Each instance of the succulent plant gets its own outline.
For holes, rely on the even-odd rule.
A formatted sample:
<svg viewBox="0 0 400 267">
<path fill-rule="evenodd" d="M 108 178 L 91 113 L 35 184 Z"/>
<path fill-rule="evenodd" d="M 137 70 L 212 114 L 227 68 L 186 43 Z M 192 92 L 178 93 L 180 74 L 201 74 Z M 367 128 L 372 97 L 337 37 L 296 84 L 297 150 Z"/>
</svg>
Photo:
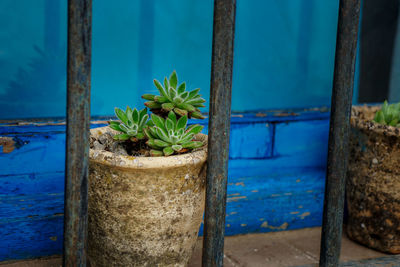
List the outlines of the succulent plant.
<svg viewBox="0 0 400 267">
<path fill-rule="evenodd" d="M 178 80 L 177 76 L 176 71 L 173 71 L 169 78 L 165 77 L 163 86 L 158 80 L 154 79 L 154 83 L 160 94 L 161 95 L 145 94 L 141 97 L 149 101 L 144 104 L 151 109 L 151 111 L 160 115 L 165 118 L 170 111 L 172 111 L 181 117 L 186 116 L 193 118 L 204 119 L 204 116 L 200 112 L 199 108 L 204 106 L 205 99 L 201 98 L 201 95 L 198 94 L 200 89 L 198 88 L 190 92 L 186 91 L 186 83 L 184 82 L 178 86 Z"/>
<path fill-rule="evenodd" d="M 170 111 L 166 119 L 154 114 L 151 115 L 151 119 L 149 122 L 149 127 L 144 128 L 145 133 L 148 138 L 147 145 L 151 147 L 150 156 L 168 156 L 177 153 L 181 153 L 203 146 L 203 142 L 193 140 L 195 134 L 199 133 L 204 127 L 198 124 L 187 127 L 188 116 L 182 116 L 178 120 L 176 114 L 172 111 Z"/>
<path fill-rule="evenodd" d="M 109 126 L 113 129 L 123 133 L 112 136 L 116 140 L 124 141 L 129 139 L 133 141 L 141 140 L 145 138 L 144 129 L 148 120 L 149 116 L 147 113 L 147 107 L 139 111 L 136 108 L 132 110 L 128 105 L 125 112 L 119 108 L 115 108 L 115 114 L 120 121 L 109 121 Z"/>
<path fill-rule="evenodd" d="M 390 105 L 385 101 L 381 109 L 376 112 L 374 119 L 374 121 L 381 124 L 393 126 L 398 127 L 400 127 L 400 103 L 394 104 L 390 104 Z"/>
</svg>

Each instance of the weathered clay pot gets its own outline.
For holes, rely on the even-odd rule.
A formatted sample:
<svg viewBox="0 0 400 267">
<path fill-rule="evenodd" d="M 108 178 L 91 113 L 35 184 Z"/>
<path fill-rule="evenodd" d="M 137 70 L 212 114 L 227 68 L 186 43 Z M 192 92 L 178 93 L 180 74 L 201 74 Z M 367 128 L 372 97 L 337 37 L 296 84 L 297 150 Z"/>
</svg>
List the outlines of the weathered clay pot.
<svg viewBox="0 0 400 267">
<path fill-rule="evenodd" d="M 371 122 L 378 107 L 365 107 L 353 107 L 351 122 L 350 155 L 349 166 L 346 189 L 349 214 L 347 228 L 348 235 L 352 239 L 377 250 L 395 254 L 400 253 L 400 129 Z"/>
<path fill-rule="evenodd" d="M 119 156 L 107 151 L 90 150 L 89 203 L 88 256 L 91 266 L 183 266 L 187 265 L 195 245 L 204 210 L 205 186 L 205 175 L 207 152 L 205 146 L 190 153 L 175 156 L 163 157 L 141 157 Z M 106 127 L 91 130 L 91 136 L 97 136 L 107 131 L 114 131 Z M 200 134 L 196 139 L 206 141 L 207 136 Z"/>
</svg>

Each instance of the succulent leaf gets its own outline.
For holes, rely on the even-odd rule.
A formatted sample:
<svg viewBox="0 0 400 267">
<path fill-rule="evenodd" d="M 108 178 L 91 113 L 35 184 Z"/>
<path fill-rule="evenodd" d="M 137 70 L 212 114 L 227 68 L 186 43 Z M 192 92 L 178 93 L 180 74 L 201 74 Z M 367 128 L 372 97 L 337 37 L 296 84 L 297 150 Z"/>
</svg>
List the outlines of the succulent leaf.
<svg viewBox="0 0 400 267">
<path fill-rule="evenodd" d="M 174 124 L 175 125 L 177 121 L 177 120 L 176 116 L 174 112 L 170 112 L 168 113 L 168 117 Z"/>
<path fill-rule="evenodd" d="M 188 111 L 182 109 L 176 108 L 174 108 L 173 111 L 177 114 L 181 116 L 186 116 L 188 115 Z"/>
<path fill-rule="evenodd" d="M 170 86 L 174 88 L 176 88 L 178 81 L 176 71 L 174 70 L 170 76 L 169 81 Z"/>
<path fill-rule="evenodd" d="M 160 128 L 165 129 L 165 125 L 164 127 L 165 122 L 164 119 L 157 115 L 153 114 L 151 114 L 151 119 L 155 126 L 156 126 Z"/>
<path fill-rule="evenodd" d="M 172 143 L 171 142 L 171 141 L 167 133 L 163 130 L 158 127 L 155 127 L 157 135 L 157 137 L 166 142 Z"/>
<path fill-rule="evenodd" d="M 186 103 L 181 103 L 183 104 L 178 104 L 178 107 L 181 109 L 186 110 L 190 112 L 194 112 L 196 111 L 195 107 L 190 104 Z"/>
<path fill-rule="evenodd" d="M 183 148 L 193 149 L 201 147 L 204 144 L 200 141 L 190 141 L 182 144 Z"/>
<path fill-rule="evenodd" d="M 140 123 L 139 122 L 139 113 L 137 109 L 136 108 L 133 110 L 132 117 L 132 121 L 136 124 Z"/>
<path fill-rule="evenodd" d="M 153 101 L 155 97 L 155 95 L 149 94 L 144 94 L 143 93 L 142 98 L 146 100 L 150 100 Z"/>
<path fill-rule="evenodd" d="M 163 152 L 165 156 L 168 156 L 173 154 L 174 153 L 174 149 L 173 151 L 172 147 L 168 146 L 168 147 L 163 148 Z"/>
<path fill-rule="evenodd" d="M 191 115 L 193 118 L 202 119 L 206 118 L 199 112 L 197 111 L 194 112 L 192 112 Z"/>
<path fill-rule="evenodd" d="M 144 114 L 143 117 L 141 112 L 140 114 L 141 118 L 139 124 L 139 128 L 143 128 L 146 124 L 146 121 L 147 123 L 149 117 L 148 114 Z"/>
<path fill-rule="evenodd" d="M 153 101 L 150 101 L 146 102 L 143 104 L 151 109 L 156 109 L 161 108 L 161 104 L 157 102 Z"/>
<path fill-rule="evenodd" d="M 146 136 L 147 136 L 149 140 L 151 140 L 155 138 L 156 136 L 153 135 L 149 129 L 150 128 L 144 128 L 143 131 L 145 135 Z"/>
<path fill-rule="evenodd" d="M 154 139 L 154 144 L 159 147 L 163 148 L 168 146 L 170 145 L 166 142 L 159 139 Z"/>
<path fill-rule="evenodd" d="M 169 101 L 167 97 L 163 96 L 156 96 L 154 97 L 154 101 L 155 101 L 159 103 L 167 103 Z"/>
<path fill-rule="evenodd" d="M 171 147 L 174 151 L 178 152 L 183 148 L 182 145 L 172 145 Z"/>
<path fill-rule="evenodd" d="M 184 93 L 180 93 L 180 96 L 184 101 L 187 100 L 188 96 L 189 96 L 189 92 L 182 92 Z M 179 91 L 178 92 L 179 94 Z"/>
<path fill-rule="evenodd" d="M 204 126 L 200 125 L 196 124 L 198 125 L 192 125 L 187 129 L 185 134 L 197 134 L 201 132 L 203 128 L 203 127 Z"/>
<path fill-rule="evenodd" d="M 112 137 L 116 140 L 123 141 L 130 139 L 130 135 L 128 134 L 117 134 L 119 135 L 115 135 Z"/>
<path fill-rule="evenodd" d="M 184 93 L 186 88 L 186 82 L 183 82 L 182 85 L 181 83 L 177 89 L 177 93 L 180 94 Z"/>
<path fill-rule="evenodd" d="M 146 144 L 153 148 L 158 150 L 162 150 L 162 147 L 160 147 L 156 145 L 154 139 L 151 139 L 147 140 Z"/>
<path fill-rule="evenodd" d="M 139 111 L 140 115 L 141 118 L 146 115 L 148 116 L 147 112 L 147 108 L 145 108 Z"/>
<path fill-rule="evenodd" d="M 144 139 L 145 137 L 145 136 L 144 132 L 139 132 L 136 134 L 136 138 L 139 139 Z"/>
<path fill-rule="evenodd" d="M 172 88 L 174 87 L 169 87 L 168 91 L 170 98 L 170 99 L 174 100 L 177 94 L 176 89 Z"/>
<path fill-rule="evenodd" d="M 200 97 L 196 98 L 194 98 L 187 101 L 188 104 L 201 104 L 205 102 L 206 102 L 206 100 Z"/>
<path fill-rule="evenodd" d="M 120 128 L 119 123 L 118 125 L 114 124 L 110 124 L 109 127 L 117 131 L 122 131 L 120 132 L 124 131 Z"/>
<path fill-rule="evenodd" d="M 128 118 L 125 112 L 122 110 L 118 108 L 115 108 L 115 114 L 119 120 L 120 119 L 123 123 L 127 123 L 128 119 Z"/>
<path fill-rule="evenodd" d="M 152 136 L 155 136 L 152 138 L 157 138 L 158 135 L 155 127 L 151 127 L 150 129 L 149 127 L 149 130 Z"/>
<path fill-rule="evenodd" d="M 167 111 L 171 111 L 175 107 L 173 103 L 164 103 L 161 105 L 163 110 Z"/>
<path fill-rule="evenodd" d="M 173 121 L 171 119 L 167 118 L 165 122 L 165 126 L 168 132 L 171 131 L 175 130 L 174 129 L 174 125 L 175 126 Z"/>
<path fill-rule="evenodd" d="M 205 105 L 203 104 L 191 104 L 195 107 L 198 108 L 203 107 L 205 107 Z M 195 109 L 197 110 L 199 109 Z"/>
<path fill-rule="evenodd" d="M 191 99 L 196 97 L 194 96 L 197 96 L 200 90 L 200 88 L 197 88 L 189 92 L 189 98 Z"/>
<path fill-rule="evenodd" d="M 186 116 L 181 117 L 177 122 L 176 127 L 175 129 L 178 130 L 185 128 L 187 124 L 187 120 L 188 120 Z"/>
<path fill-rule="evenodd" d="M 194 134 L 186 134 L 182 136 L 180 141 L 182 144 L 188 142 L 192 140 L 194 136 Z"/>
<path fill-rule="evenodd" d="M 152 149 L 151 151 L 150 149 L 150 154 L 152 157 L 163 156 L 164 152 L 163 154 L 163 151 L 157 150 Z"/>
<path fill-rule="evenodd" d="M 159 81 L 155 79 L 154 78 L 154 83 L 156 87 L 162 96 L 167 97 L 168 97 L 168 95 L 166 91 Z"/>
<path fill-rule="evenodd" d="M 170 87 L 169 82 L 166 76 L 164 79 L 164 87 L 165 91 L 167 94 L 167 96 L 166 97 L 170 99 L 168 100 L 172 100 L 169 98 L 169 89 Z"/>
<path fill-rule="evenodd" d="M 133 110 L 132 112 L 132 110 L 128 105 L 126 109 L 126 114 L 128 118 L 128 122 L 130 118 L 131 118 Z"/>
</svg>

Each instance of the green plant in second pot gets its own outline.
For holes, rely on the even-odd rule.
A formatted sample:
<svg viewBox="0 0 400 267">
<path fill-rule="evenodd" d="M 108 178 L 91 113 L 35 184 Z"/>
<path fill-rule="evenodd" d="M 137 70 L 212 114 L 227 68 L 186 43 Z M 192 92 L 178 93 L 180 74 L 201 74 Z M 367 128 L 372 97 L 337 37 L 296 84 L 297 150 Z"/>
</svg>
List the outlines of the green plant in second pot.
<svg viewBox="0 0 400 267">
<path fill-rule="evenodd" d="M 375 122 L 385 125 L 393 126 L 396 127 L 400 127 L 400 103 L 395 104 L 391 104 L 389 105 L 387 101 L 385 101 L 381 109 L 376 112 L 374 119 Z"/>
<path fill-rule="evenodd" d="M 167 118 L 165 119 L 152 113 L 151 119 L 149 122 L 149 126 L 144 130 L 148 138 L 147 145 L 151 147 L 150 156 L 168 156 L 177 153 L 183 153 L 196 148 L 202 147 L 204 143 L 200 141 L 193 140 L 195 135 L 201 132 L 203 126 L 197 124 L 187 127 L 187 123 L 188 119 L 187 116 L 183 116 L 178 119 L 174 112 L 170 111 Z"/>
</svg>

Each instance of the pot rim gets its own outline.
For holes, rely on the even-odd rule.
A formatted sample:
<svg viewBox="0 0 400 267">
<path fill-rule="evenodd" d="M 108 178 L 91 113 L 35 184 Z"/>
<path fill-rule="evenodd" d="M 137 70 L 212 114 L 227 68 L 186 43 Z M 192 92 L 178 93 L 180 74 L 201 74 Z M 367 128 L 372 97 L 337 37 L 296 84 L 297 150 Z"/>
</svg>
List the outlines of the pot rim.
<svg viewBox="0 0 400 267">
<path fill-rule="evenodd" d="M 357 106 L 353 106 L 352 108 L 350 124 L 351 124 L 351 127 L 361 130 L 368 131 L 372 131 L 378 134 L 388 136 L 393 136 L 400 139 L 400 128 L 397 127 L 380 124 L 372 120 L 371 113 L 375 114 L 376 111 L 380 109 L 381 105 L 359 105 Z M 370 112 L 369 116 L 365 114 Z"/>
<path fill-rule="evenodd" d="M 194 137 L 198 140 L 205 141 L 205 145 L 200 148 L 196 149 L 189 153 L 178 155 L 158 157 L 141 157 L 118 155 L 109 151 L 89 149 L 89 157 L 90 161 L 104 165 L 112 166 L 117 168 L 128 169 L 160 169 L 173 168 L 195 164 L 204 163 L 207 159 L 207 146 L 208 136 L 204 134 L 199 134 Z M 107 132 L 111 133 L 115 131 L 107 126 L 103 127 L 95 128 L 90 130 L 91 136 L 97 137 L 101 134 Z"/>
</svg>

